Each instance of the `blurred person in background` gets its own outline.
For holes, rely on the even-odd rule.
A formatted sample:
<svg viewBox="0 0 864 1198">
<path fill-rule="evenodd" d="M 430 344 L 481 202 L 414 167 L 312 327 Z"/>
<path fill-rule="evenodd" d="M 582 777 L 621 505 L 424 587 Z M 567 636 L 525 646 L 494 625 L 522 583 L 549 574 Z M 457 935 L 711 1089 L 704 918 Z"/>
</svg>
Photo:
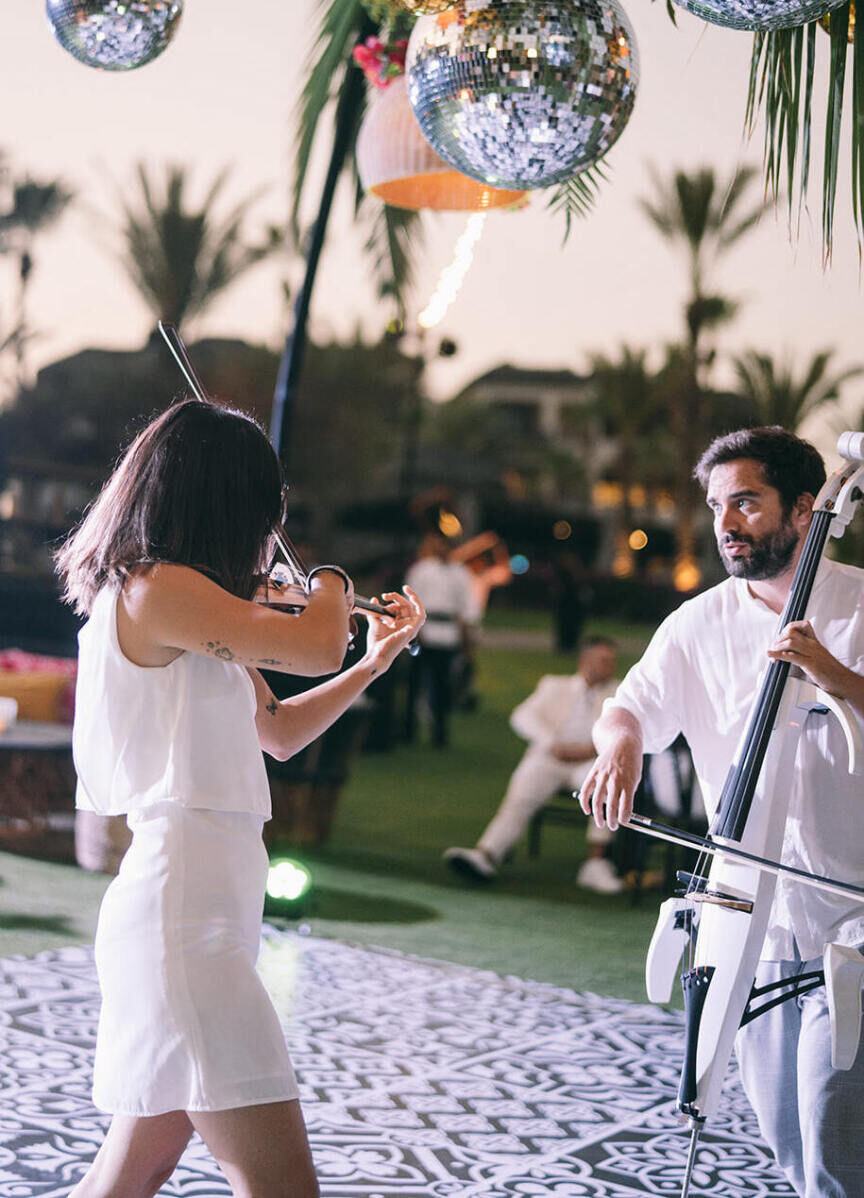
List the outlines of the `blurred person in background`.
<svg viewBox="0 0 864 1198">
<path fill-rule="evenodd" d="M 578 790 L 588 773 L 596 754 L 590 731 L 600 714 L 604 701 L 616 692 L 617 646 L 609 638 L 597 637 L 586 639 L 580 652 L 577 671 L 571 675 L 544 675 L 531 695 L 511 713 L 511 728 L 530 744 L 512 776 L 505 795 L 495 815 L 473 848 L 451 847 L 444 852 L 444 861 L 458 874 L 477 880 L 492 880 L 531 820 L 561 789 Z M 612 836 L 608 829 L 588 828 L 589 855 L 577 874 L 577 884 L 600 893 L 618 893 L 625 887 L 606 855 Z"/>
<path fill-rule="evenodd" d="M 453 705 L 453 677 L 460 655 L 470 652 L 470 630 L 474 609 L 469 570 L 465 565 L 450 560 L 450 543 L 440 532 L 432 532 L 423 537 L 417 558 L 407 571 L 406 582 L 416 593 L 426 608 L 426 623 L 419 638 L 421 652 L 411 661 L 406 719 L 406 736 L 409 741 L 415 739 L 418 707 L 422 703 L 429 720 L 431 743 L 438 748 L 446 747 L 449 741 L 449 720 Z"/>
<path fill-rule="evenodd" d="M 472 608 L 465 651 L 458 662 L 454 681 L 454 706 L 460 710 L 475 711 L 479 703 L 475 685 L 475 654 L 491 592 L 496 587 L 508 585 L 513 577 L 507 546 L 498 534 L 492 531 L 486 531 L 453 548 L 450 553 L 450 561 L 463 564 L 468 568 L 472 599 Z"/>
</svg>

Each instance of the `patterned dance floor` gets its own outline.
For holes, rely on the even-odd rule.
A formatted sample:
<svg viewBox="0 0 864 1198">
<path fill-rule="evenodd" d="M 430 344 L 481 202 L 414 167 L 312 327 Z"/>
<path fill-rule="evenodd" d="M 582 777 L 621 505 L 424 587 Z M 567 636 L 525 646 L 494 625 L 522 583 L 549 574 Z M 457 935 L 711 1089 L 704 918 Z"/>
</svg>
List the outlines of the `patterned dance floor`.
<svg viewBox="0 0 864 1198">
<path fill-rule="evenodd" d="M 274 933 L 265 936 L 260 968 L 280 1012 L 298 1073 L 323 1198 L 612 1198 L 679 1194 L 688 1138 L 673 1109 L 682 1045 L 681 1017 L 654 1008 L 341 943 Z M 90 950 L 69 948 L 35 957 L 0 960 L 0 1198 L 59 1198 L 68 1194 L 95 1152 L 107 1121 L 90 1104 L 90 1075 L 99 999 Z M 790 1194 L 762 1142 L 733 1072 L 722 1108 L 699 1152 L 692 1194 L 701 1198 L 779 1198 Z M 215 1198 L 231 1193 L 202 1144 L 194 1140 L 161 1196 Z"/>
</svg>

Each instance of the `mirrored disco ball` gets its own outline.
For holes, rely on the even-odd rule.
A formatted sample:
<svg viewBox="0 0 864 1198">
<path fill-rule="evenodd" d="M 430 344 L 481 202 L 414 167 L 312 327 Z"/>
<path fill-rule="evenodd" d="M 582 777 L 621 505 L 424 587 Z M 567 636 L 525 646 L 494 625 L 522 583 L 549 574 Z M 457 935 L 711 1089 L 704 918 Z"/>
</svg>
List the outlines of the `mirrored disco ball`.
<svg viewBox="0 0 864 1198">
<path fill-rule="evenodd" d="M 177 29 L 183 6 L 182 0 L 46 0 L 48 18 L 61 45 L 78 60 L 94 68 L 113 71 L 129 70 L 142 66 L 156 58 L 168 45 Z"/>
<path fill-rule="evenodd" d="M 638 55 L 633 30 L 617 0 L 461 0 L 452 11 L 419 19 L 412 32 L 407 55 L 409 98 L 421 130 L 440 156 L 459 170 L 494 187 L 521 189 L 541 188 L 570 178 L 605 154 L 620 135 L 632 111 L 638 79 Z"/>
<path fill-rule="evenodd" d="M 755 31 L 766 31 L 794 27 L 819 19 L 831 10 L 843 4 L 846 0 L 675 0 L 679 5 L 707 22 L 735 29 Z"/>
</svg>

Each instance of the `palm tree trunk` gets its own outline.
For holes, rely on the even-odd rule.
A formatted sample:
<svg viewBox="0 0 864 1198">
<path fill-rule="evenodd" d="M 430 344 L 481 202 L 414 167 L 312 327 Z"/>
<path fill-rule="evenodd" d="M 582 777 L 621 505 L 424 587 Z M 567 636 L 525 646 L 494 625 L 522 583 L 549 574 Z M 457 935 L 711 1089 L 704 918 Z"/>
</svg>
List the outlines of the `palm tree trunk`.
<svg viewBox="0 0 864 1198">
<path fill-rule="evenodd" d="M 346 77 L 340 93 L 336 111 L 334 141 L 318 213 L 313 229 L 307 256 L 305 278 L 295 306 L 293 327 L 286 337 L 275 388 L 270 425 L 270 439 L 287 472 L 290 464 L 292 423 L 306 347 L 309 306 L 336 186 L 347 155 L 351 147 L 357 109 L 363 99 L 365 82 L 362 70 L 351 62 L 346 68 Z M 366 17 L 358 39 L 362 41 L 376 32 L 377 26 L 371 17 Z"/>
</svg>

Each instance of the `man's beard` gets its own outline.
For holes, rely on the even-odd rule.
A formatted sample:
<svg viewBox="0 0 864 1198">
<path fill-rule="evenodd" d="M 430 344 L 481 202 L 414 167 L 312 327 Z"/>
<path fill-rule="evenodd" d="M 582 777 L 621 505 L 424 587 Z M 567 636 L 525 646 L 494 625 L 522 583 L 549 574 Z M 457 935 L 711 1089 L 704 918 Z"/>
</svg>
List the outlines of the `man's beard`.
<svg viewBox="0 0 864 1198">
<path fill-rule="evenodd" d="M 725 555 L 723 542 L 718 542 L 718 550 L 725 569 L 732 576 L 755 581 L 775 578 L 785 571 L 793 558 L 798 542 L 798 536 L 788 519 L 776 530 L 758 539 L 744 535 L 736 537 L 728 536 L 727 541 L 744 543 L 751 547 L 748 557 L 732 557 Z"/>
</svg>

